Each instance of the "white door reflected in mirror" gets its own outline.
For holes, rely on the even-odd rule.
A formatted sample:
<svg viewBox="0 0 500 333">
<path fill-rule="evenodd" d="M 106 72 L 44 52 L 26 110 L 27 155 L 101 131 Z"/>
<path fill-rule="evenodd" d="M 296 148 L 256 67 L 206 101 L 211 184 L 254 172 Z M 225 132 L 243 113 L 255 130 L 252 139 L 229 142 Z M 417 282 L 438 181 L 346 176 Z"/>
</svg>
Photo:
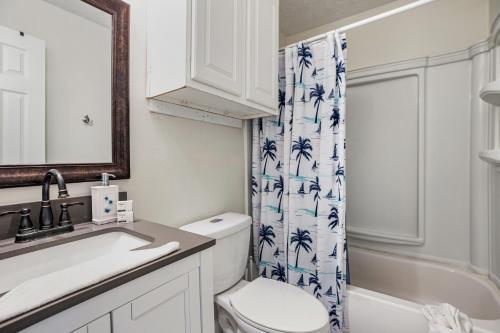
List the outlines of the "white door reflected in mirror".
<svg viewBox="0 0 500 333">
<path fill-rule="evenodd" d="M 45 42 L 32 36 L 28 36 L 14 30 L 0 26 L 0 74 L 0 143 L 0 164 L 44 164 L 46 159 L 45 152 Z"/>
<path fill-rule="evenodd" d="M 0 0 L 0 165 L 92 163 L 112 163 L 112 16 L 80 0 Z M 86 115 L 92 120 L 92 127 L 82 121 Z"/>
</svg>

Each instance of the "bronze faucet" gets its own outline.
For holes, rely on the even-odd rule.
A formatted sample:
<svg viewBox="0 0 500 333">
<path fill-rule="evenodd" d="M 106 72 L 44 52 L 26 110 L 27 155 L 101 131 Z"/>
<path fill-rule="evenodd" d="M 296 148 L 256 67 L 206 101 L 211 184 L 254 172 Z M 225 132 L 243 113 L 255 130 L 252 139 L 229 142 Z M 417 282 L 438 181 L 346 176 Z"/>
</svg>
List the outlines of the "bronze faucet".
<svg viewBox="0 0 500 333">
<path fill-rule="evenodd" d="M 51 206 L 50 197 L 50 188 L 52 177 L 56 178 L 59 191 L 58 198 L 65 198 L 69 197 L 69 196 L 64 179 L 59 171 L 55 169 L 50 169 L 45 175 L 43 180 L 42 189 L 42 197 L 41 208 L 39 218 L 39 226 L 40 230 L 52 229 L 54 227 L 53 218 L 53 214 Z"/>
<path fill-rule="evenodd" d="M 50 199 L 50 187 L 53 176 L 56 179 L 59 191 L 59 198 L 65 198 L 69 197 L 64 180 L 60 172 L 55 169 L 50 169 L 45 175 L 43 179 L 42 190 L 42 197 L 40 214 L 39 219 L 39 229 L 35 229 L 30 217 L 30 209 L 24 208 L 18 211 L 9 211 L 0 213 L 0 217 L 15 214 L 19 214 L 21 217 L 15 238 L 15 242 L 24 242 L 39 238 L 62 233 L 70 232 L 74 230 L 68 208 L 75 205 L 84 205 L 80 202 L 66 203 L 61 203 L 61 212 L 58 225 L 54 227 L 53 214 Z"/>
</svg>

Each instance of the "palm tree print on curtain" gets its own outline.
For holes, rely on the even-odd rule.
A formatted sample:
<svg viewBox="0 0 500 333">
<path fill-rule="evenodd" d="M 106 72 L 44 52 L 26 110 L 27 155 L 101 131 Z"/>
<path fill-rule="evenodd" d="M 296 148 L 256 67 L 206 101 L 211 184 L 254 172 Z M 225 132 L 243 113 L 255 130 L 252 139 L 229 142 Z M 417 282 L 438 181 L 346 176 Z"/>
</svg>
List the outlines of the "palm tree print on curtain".
<svg viewBox="0 0 500 333">
<path fill-rule="evenodd" d="M 285 91 L 283 90 L 279 90 L 279 95 L 278 93 L 279 98 L 278 109 L 279 109 L 278 122 L 278 127 L 281 127 L 281 116 L 285 107 Z"/>
<path fill-rule="evenodd" d="M 314 98 L 314 105 L 316 108 L 315 121 L 313 122 L 317 123 L 318 121 L 318 115 L 320 107 L 322 102 L 324 102 L 323 97 L 325 93 L 323 86 L 323 85 L 316 83 L 315 87 L 311 88 L 310 95 L 310 99 Z"/>
<path fill-rule="evenodd" d="M 346 176 L 345 161 L 345 101 L 346 79 L 345 55 L 346 47 L 345 37 L 337 34 L 329 34 L 325 40 L 311 43 L 304 42 L 288 48 L 279 54 L 279 91 L 277 103 L 279 115 L 253 121 L 252 181 L 251 186 L 254 227 L 254 252 L 258 262 L 260 276 L 293 284 L 309 292 L 324 304 L 330 316 L 331 333 L 348 332 L 345 307 L 347 262 L 346 258 L 345 223 Z"/>
<path fill-rule="evenodd" d="M 274 185 L 273 190 L 277 191 L 277 198 L 279 199 L 278 206 L 278 214 L 279 212 L 280 214 L 282 201 L 284 184 L 283 176 L 281 175 L 279 175 L 279 180 L 274 183 Z"/>
<path fill-rule="evenodd" d="M 298 55 L 300 71 L 300 76 L 299 83 L 303 83 L 303 78 L 304 68 L 309 68 L 310 64 L 312 63 L 308 60 L 312 58 L 312 54 L 310 50 L 310 47 L 305 45 L 303 42 L 301 45 L 302 46 L 298 46 L 297 51 L 298 51 Z"/>
<path fill-rule="evenodd" d="M 260 251 L 258 259 L 262 258 L 262 253 L 264 246 L 266 243 L 270 246 L 274 246 L 274 239 L 276 236 L 274 232 L 273 231 L 273 227 L 269 225 L 265 225 L 263 223 L 260 227 L 259 235 L 259 239 Z"/>
<path fill-rule="evenodd" d="M 292 152 L 296 152 L 296 156 L 297 166 L 296 176 L 299 176 L 300 167 L 300 163 L 303 156 L 308 162 L 310 160 L 312 155 L 311 155 L 310 151 L 313 149 L 310 143 L 311 141 L 310 139 L 299 136 L 298 139 L 293 141 Z"/>
<path fill-rule="evenodd" d="M 316 179 L 312 181 L 309 189 L 310 193 L 314 193 L 314 197 L 313 198 L 315 203 L 316 203 L 314 216 L 317 217 L 318 215 L 318 208 L 320 197 L 320 192 L 321 190 L 319 182 L 319 178 L 320 177 L 316 176 Z"/>
<path fill-rule="evenodd" d="M 298 266 L 298 263 L 300 251 L 302 249 L 308 253 L 310 252 L 312 248 L 311 248 L 310 244 L 312 244 L 312 240 L 310 236 L 310 231 L 308 230 L 302 230 L 299 228 L 294 232 L 292 232 L 290 240 L 290 245 L 295 245 L 294 250 L 296 258 L 295 261 L 295 268 L 299 267 Z"/>
<path fill-rule="evenodd" d="M 267 163 L 269 158 L 274 161 L 276 157 L 275 153 L 277 149 L 276 148 L 276 141 L 274 140 L 270 140 L 266 137 L 264 145 L 262 149 L 263 154 L 264 166 L 263 173 L 266 174 Z"/>
</svg>

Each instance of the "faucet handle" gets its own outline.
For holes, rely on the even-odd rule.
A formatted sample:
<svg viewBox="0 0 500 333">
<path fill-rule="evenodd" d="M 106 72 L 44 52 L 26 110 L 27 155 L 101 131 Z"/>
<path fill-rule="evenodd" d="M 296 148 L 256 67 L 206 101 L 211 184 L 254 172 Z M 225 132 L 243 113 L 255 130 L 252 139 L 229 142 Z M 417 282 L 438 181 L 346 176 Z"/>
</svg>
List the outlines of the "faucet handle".
<svg viewBox="0 0 500 333">
<path fill-rule="evenodd" d="M 74 202 L 70 203 L 62 203 L 60 204 L 61 210 L 59 220 L 59 226 L 64 226 L 73 224 L 72 223 L 71 216 L 68 209 L 69 208 L 76 205 L 84 205 L 84 203 L 82 202 Z"/>
<path fill-rule="evenodd" d="M 34 227 L 30 217 L 31 210 L 28 208 L 23 208 L 18 211 L 7 211 L 0 213 L 0 217 L 2 217 L 8 215 L 19 214 L 21 215 L 21 219 L 20 219 L 17 233 L 18 235 L 22 234 L 26 234 L 34 232 Z"/>
</svg>

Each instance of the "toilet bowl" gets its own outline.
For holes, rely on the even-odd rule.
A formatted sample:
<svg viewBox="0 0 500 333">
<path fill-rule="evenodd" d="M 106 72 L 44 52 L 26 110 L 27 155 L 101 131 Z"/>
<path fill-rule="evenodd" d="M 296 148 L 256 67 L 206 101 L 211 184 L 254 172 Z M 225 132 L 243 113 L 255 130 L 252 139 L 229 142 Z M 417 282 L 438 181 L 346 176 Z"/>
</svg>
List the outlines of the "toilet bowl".
<svg viewBox="0 0 500 333">
<path fill-rule="evenodd" d="M 214 266 L 214 282 L 216 321 L 216 332 L 231 333 L 329 333 L 329 319 L 328 314 L 323 304 L 310 294 L 298 287 L 274 280 L 262 278 L 249 282 L 242 280 L 247 262 L 250 238 L 251 218 L 245 215 L 234 213 L 226 213 L 208 219 L 185 225 L 180 229 L 216 239 L 213 256 Z"/>
</svg>

